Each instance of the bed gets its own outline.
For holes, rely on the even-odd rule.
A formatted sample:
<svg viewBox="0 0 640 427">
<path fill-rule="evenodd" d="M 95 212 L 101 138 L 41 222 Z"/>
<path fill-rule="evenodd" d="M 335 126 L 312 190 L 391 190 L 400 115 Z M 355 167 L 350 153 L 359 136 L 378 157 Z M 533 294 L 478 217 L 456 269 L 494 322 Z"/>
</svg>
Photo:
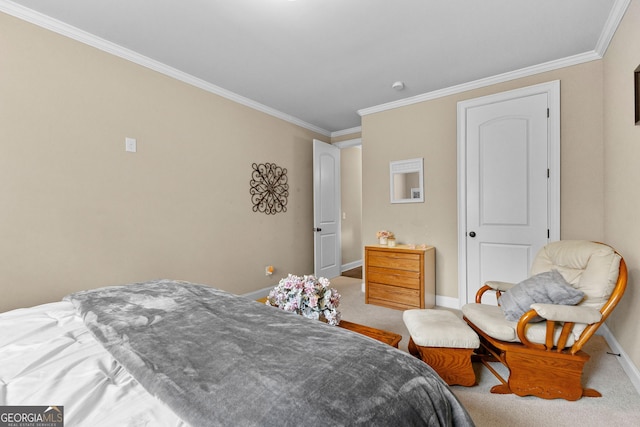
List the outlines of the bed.
<svg viewBox="0 0 640 427">
<path fill-rule="evenodd" d="M 0 405 L 63 405 L 66 426 L 213 426 L 390 425 L 467 426 L 473 424 L 467 413 L 447 386 L 428 365 L 404 352 L 364 336 L 255 302 L 208 286 L 173 280 L 157 280 L 76 292 L 58 302 L 0 313 Z"/>
</svg>

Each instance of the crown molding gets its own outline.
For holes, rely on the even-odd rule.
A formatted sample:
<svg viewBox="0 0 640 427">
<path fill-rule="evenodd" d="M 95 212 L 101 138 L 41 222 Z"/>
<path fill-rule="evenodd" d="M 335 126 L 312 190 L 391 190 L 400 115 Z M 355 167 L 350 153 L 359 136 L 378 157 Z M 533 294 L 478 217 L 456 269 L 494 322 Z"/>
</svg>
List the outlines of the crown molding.
<svg viewBox="0 0 640 427">
<path fill-rule="evenodd" d="M 510 72 L 501 74 L 430 92 L 384 104 L 363 109 L 356 111 L 362 116 L 397 108 L 452 95 L 467 91 L 497 84 L 537 74 L 554 70 L 603 58 L 594 51 L 592 51 L 557 60 L 548 62 Z"/>
<path fill-rule="evenodd" d="M 609 15 L 599 39 L 596 45 L 595 51 L 603 58 L 626 11 L 632 0 L 616 0 Z"/>
<path fill-rule="evenodd" d="M 330 136 L 333 138 L 361 132 L 362 130 L 361 126 L 351 128 L 332 132 Z"/>
<path fill-rule="evenodd" d="M 325 136 L 330 137 L 331 132 L 302 120 L 210 83 L 128 49 L 48 16 L 7 0 L 0 0 L 0 11 L 43 28 L 80 42 L 165 75 L 198 88 L 225 98 L 240 104 Z"/>
<path fill-rule="evenodd" d="M 331 144 L 341 149 L 355 147 L 361 147 L 362 143 L 362 139 L 360 138 L 354 138 L 356 139 L 347 140 L 338 142 Z"/>
</svg>

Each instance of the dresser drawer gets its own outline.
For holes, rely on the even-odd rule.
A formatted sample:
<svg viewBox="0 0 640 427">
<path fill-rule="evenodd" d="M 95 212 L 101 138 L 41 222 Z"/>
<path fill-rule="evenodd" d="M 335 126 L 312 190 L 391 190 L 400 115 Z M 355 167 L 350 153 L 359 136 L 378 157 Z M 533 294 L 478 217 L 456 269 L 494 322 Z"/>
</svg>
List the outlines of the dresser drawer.
<svg viewBox="0 0 640 427">
<path fill-rule="evenodd" d="M 370 266 L 366 273 L 367 281 L 413 289 L 420 289 L 421 281 L 421 276 L 419 271 L 410 271 Z"/>
<path fill-rule="evenodd" d="M 370 303 L 395 308 L 420 308 L 420 292 L 416 289 L 401 288 L 394 286 L 376 283 L 372 282 L 368 282 L 370 297 Z"/>
<path fill-rule="evenodd" d="M 416 271 L 420 272 L 420 255 L 411 253 L 390 252 L 376 251 L 372 251 L 368 254 L 367 265 L 370 267 L 374 267 L 391 268 L 401 270 Z"/>
</svg>

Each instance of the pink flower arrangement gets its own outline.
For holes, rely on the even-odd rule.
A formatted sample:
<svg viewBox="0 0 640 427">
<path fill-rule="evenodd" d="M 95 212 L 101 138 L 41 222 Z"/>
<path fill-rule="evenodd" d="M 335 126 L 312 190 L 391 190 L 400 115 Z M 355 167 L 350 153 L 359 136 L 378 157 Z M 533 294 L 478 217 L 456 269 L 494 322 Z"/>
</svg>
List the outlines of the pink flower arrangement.
<svg viewBox="0 0 640 427">
<path fill-rule="evenodd" d="M 383 231 L 379 231 L 375 234 L 378 239 L 383 238 L 393 238 L 394 236 L 393 232 L 392 232 L 385 230 L 381 230 Z"/>
<path fill-rule="evenodd" d="M 288 277 L 281 279 L 279 283 L 269 294 L 266 301 L 266 305 L 278 307 L 286 311 L 291 311 L 302 315 L 305 317 L 317 320 L 323 317 L 331 325 L 338 325 L 340 321 L 340 312 L 336 309 L 339 305 L 340 296 L 336 289 L 329 287 L 330 283 L 328 279 L 322 277 L 318 278 L 312 275 L 306 275 L 301 277 L 289 274 Z"/>
</svg>

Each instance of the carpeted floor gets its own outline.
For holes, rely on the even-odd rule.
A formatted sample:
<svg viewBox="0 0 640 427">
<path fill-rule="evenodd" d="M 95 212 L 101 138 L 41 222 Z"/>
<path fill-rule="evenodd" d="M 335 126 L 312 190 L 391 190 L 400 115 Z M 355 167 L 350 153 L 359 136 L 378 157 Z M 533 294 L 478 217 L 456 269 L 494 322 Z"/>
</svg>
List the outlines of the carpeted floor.
<svg viewBox="0 0 640 427">
<path fill-rule="evenodd" d="M 567 425 L 577 425 L 585 427 L 640 425 L 640 396 L 625 373 L 615 356 L 607 354 L 610 349 L 603 337 L 595 335 L 583 349 L 592 356 L 585 368 L 583 380 L 585 386 L 602 392 L 603 398 L 583 398 L 575 402 L 569 402 L 562 400 L 547 400 L 534 397 L 518 397 L 514 395 L 497 395 L 489 393 L 490 387 L 500 383 L 485 367 L 479 364 L 475 367 L 479 384 L 474 387 L 453 386 L 452 390 L 467 409 L 478 427 L 533 427 Z M 402 334 L 403 338 L 399 346 L 400 350 L 406 351 L 409 335 L 402 320 L 402 311 L 364 304 L 364 294 L 362 290 L 362 280 L 346 277 L 336 277 L 330 281 L 342 296 L 340 306 L 343 319 Z M 506 370 L 501 364 L 495 364 L 495 368 L 506 378 Z"/>
</svg>

